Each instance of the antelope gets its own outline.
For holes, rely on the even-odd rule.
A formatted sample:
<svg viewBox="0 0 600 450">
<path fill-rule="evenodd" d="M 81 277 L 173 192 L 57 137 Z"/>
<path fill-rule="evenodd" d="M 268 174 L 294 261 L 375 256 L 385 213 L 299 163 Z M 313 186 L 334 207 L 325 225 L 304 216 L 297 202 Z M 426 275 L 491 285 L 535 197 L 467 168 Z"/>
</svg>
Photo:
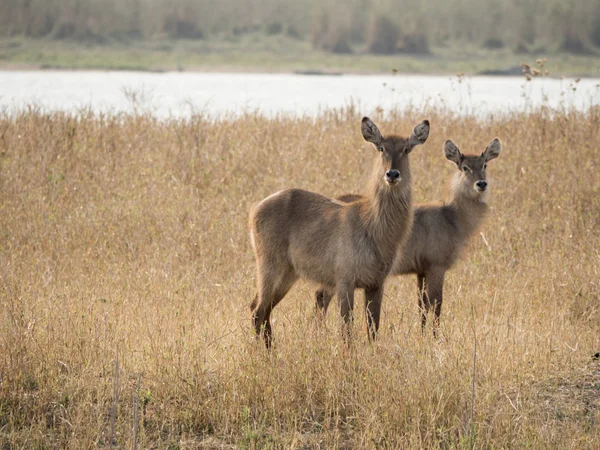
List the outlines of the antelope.
<svg viewBox="0 0 600 450">
<path fill-rule="evenodd" d="M 418 304 L 421 316 L 421 329 L 425 330 L 428 312 L 433 308 L 434 312 L 433 331 L 435 337 L 438 328 L 443 298 L 443 288 L 445 273 L 455 264 L 467 240 L 475 233 L 487 214 L 488 210 L 487 200 L 488 184 L 486 177 L 487 162 L 498 157 L 501 150 L 501 142 L 495 137 L 481 155 L 464 155 L 450 139 L 444 143 L 445 157 L 456 164 L 458 170 L 451 183 L 451 200 L 445 204 L 424 204 L 415 206 L 413 224 L 405 244 L 397 254 L 390 275 L 417 274 Z M 316 293 L 316 305 L 325 315 L 329 304 L 334 294 L 323 285 Z M 341 196 L 338 200 L 344 202 L 356 202 L 362 197 L 358 195 L 349 194 Z"/>
<path fill-rule="evenodd" d="M 354 202 L 344 203 L 307 190 L 293 189 L 279 191 L 264 199 L 251 209 L 249 220 L 250 235 L 257 266 L 257 292 L 251 304 L 252 320 L 257 336 L 263 335 L 267 349 L 272 345 L 272 333 L 270 315 L 273 309 L 283 298 L 299 277 L 320 284 L 338 295 L 345 333 L 349 337 L 354 305 L 354 289 L 364 289 L 368 314 L 368 337 L 373 340 L 377 334 L 384 282 L 393 264 L 397 248 L 407 237 L 413 218 L 410 168 L 408 156 L 414 148 L 427 140 L 430 128 L 429 121 L 425 120 L 416 126 L 408 138 L 392 135 L 384 137 L 378 128 L 368 117 L 363 117 L 361 124 L 362 137 L 380 152 L 375 160 L 367 194 Z"/>
</svg>

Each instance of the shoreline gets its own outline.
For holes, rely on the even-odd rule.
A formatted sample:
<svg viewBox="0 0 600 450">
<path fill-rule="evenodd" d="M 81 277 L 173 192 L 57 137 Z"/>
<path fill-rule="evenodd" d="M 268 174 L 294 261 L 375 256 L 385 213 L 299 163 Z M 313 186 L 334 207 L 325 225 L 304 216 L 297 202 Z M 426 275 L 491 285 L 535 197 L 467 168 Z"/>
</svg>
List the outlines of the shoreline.
<svg viewBox="0 0 600 450">
<path fill-rule="evenodd" d="M 185 68 L 168 67 L 164 68 L 126 68 L 104 67 L 77 67 L 49 66 L 41 64 L 10 64 L 5 66 L 0 65 L 0 72 L 112 72 L 156 74 L 178 73 L 201 74 L 265 74 L 297 75 L 309 77 L 330 76 L 381 76 L 385 75 L 396 76 L 430 76 L 435 77 L 445 76 L 452 77 L 481 78 L 485 77 L 492 78 L 525 78 L 525 74 L 511 73 L 508 69 L 505 74 L 499 70 L 495 73 L 443 72 L 433 71 L 421 72 L 409 71 L 405 72 L 399 71 L 372 71 L 350 70 L 306 69 L 272 68 L 265 67 L 225 66 L 214 65 L 208 66 L 193 66 Z M 555 75 L 551 74 L 538 78 L 555 79 L 600 79 L 600 72 L 596 77 L 592 74 L 570 73 L 562 75 Z"/>
</svg>

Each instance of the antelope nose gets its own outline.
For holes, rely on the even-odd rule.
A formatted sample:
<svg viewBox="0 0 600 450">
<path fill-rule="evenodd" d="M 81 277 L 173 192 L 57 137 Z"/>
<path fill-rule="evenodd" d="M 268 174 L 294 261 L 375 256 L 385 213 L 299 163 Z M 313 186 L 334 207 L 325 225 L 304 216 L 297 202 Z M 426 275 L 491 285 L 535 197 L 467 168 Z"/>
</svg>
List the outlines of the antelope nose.
<svg viewBox="0 0 600 450">
<path fill-rule="evenodd" d="M 483 180 L 480 180 L 476 182 L 476 184 L 477 188 L 481 191 L 485 191 L 487 189 L 487 185 L 488 185 L 487 181 Z"/>
<path fill-rule="evenodd" d="M 396 181 L 400 176 L 400 172 L 397 170 L 394 169 L 386 171 L 386 175 L 387 179 L 391 181 Z"/>
</svg>

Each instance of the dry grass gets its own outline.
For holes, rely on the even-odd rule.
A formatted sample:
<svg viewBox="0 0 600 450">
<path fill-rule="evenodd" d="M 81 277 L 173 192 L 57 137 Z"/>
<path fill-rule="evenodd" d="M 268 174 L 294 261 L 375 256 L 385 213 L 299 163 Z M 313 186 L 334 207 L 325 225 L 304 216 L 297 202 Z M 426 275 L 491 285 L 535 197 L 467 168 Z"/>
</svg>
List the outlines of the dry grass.
<svg viewBox="0 0 600 450">
<path fill-rule="evenodd" d="M 369 172 L 374 151 L 361 140 L 356 111 L 325 113 L 318 119 L 244 117 L 214 121 L 198 116 L 186 121 L 159 121 L 147 116 L 50 115 L 32 111 L 0 118 L 0 447 L 5 448 L 109 448 L 116 353 L 119 357 L 118 401 L 113 448 L 133 448 L 133 408 L 140 373 L 138 448 L 526 448 L 597 448 L 600 443 L 600 366 L 590 357 L 600 349 L 600 177 L 599 173 L 600 109 L 580 113 L 546 112 L 477 121 L 430 110 L 433 131 L 427 144 L 412 154 L 416 201 L 441 199 L 454 168 L 442 155 L 442 142 L 450 137 L 465 151 L 481 151 L 494 135 L 504 142 L 503 154 L 490 165 L 492 215 L 482 230 L 490 248 L 476 235 L 461 262 L 448 276 L 442 320 L 443 343 L 420 335 L 414 279 L 392 279 L 387 284 L 379 341 L 368 345 L 361 307 L 357 312 L 355 349 L 347 352 L 340 338 L 338 315 L 330 313 L 326 328 L 316 327 L 313 315 L 313 286 L 300 282 L 273 312 L 276 347 L 270 355 L 253 339 L 248 306 L 254 292 L 254 263 L 246 228 L 249 205 L 281 188 L 296 186 L 332 195 L 360 190 Z M 426 113 L 412 112 L 381 119 L 383 131 L 407 132 Z M 474 420 L 469 426 L 474 332 L 477 338 Z"/>
</svg>

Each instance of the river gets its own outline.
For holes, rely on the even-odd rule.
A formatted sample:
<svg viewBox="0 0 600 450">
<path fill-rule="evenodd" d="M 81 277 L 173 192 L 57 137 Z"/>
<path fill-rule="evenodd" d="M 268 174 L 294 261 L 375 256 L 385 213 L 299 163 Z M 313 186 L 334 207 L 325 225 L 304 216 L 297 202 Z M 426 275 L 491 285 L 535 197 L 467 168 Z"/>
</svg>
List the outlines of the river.
<svg viewBox="0 0 600 450">
<path fill-rule="evenodd" d="M 483 117 L 487 115 L 529 110 L 542 105 L 581 109 L 600 104 L 600 79 L 583 79 L 578 82 L 572 79 L 535 78 L 529 82 L 522 77 L 472 77 L 417 75 L 311 75 L 289 74 L 170 72 L 162 73 L 94 71 L 0 71 L 0 108 L 9 112 L 19 111 L 28 106 L 37 106 L 47 111 L 76 111 L 82 108 L 114 113 L 138 111 L 151 113 L 161 117 L 182 117 L 201 112 L 213 117 L 257 111 L 266 115 L 315 115 L 324 109 L 337 108 L 354 105 L 365 115 L 377 108 L 385 110 L 415 108 L 422 111 L 428 107 L 445 108 L 460 114 Z"/>
</svg>

